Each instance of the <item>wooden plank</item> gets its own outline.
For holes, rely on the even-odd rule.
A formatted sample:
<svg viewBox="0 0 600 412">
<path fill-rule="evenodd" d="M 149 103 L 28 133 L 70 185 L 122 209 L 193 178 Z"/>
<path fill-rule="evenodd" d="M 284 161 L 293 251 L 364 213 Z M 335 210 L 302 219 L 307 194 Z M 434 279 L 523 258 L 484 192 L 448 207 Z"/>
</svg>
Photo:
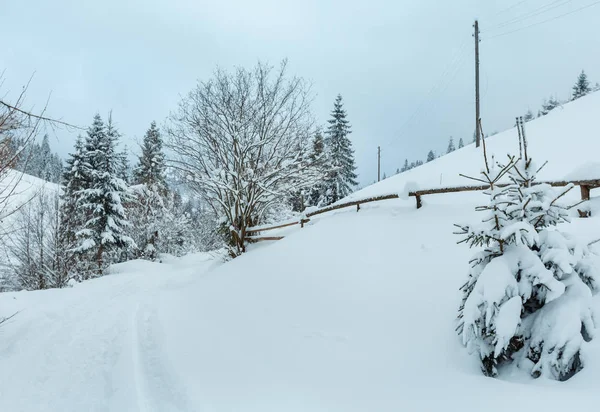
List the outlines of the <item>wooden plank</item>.
<svg viewBox="0 0 600 412">
<path fill-rule="evenodd" d="M 245 238 L 250 242 L 254 242 L 267 241 L 275 241 L 280 240 L 284 238 L 283 236 L 279 236 L 263 237 L 251 237 L 253 236 Z"/>
<path fill-rule="evenodd" d="M 292 222 L 275 226 L 271 226 L 262 228 L 250 228 L 245 232 L 248 234 L 252 233 L 256 233 L 266 231 L 282 228 L 297 225 L 301 223 L 297 220 L 296 222 Z M 304 220 L 305 223 L 309 220 Z"/>
<path fill-rule="evenodd" d="M 478 185 L 476 186 L 462 186 L 442 188 L 430 189 L 409 192 L 409 195 L 414 197 L 434 194 L 451 193 L 457 192 L 478 191 L 487 189 L 490 185 Z M 548 184 L 554 187 L 561 187 L 566 186 L 572 183 L 577 186 L 586 186 L 592 188 L 600 187 L 600 180 L 592 179 L 593 180 L 569 181 L 562 181 L 540 182 L 537 184 Z M 504 187 L 509 184 L 504 183 L 502 184 L 497 184 L 498 187 Z"/>
<path fill-rule="evenodd" d="M 332 206 L 329 206 L 307 214 L 306 217 L 311 217 L 320 214 L 344 208 L 354 206 L 358 206 L 367 203 L 399 198 L 398 194 L 393 194 L 387 195 L 373 197 L 359 200 Z"/>
<path fill-rule="evenodd" d="M 386 195 L 373 197 L 331 206 L 326 207 L 307 214 L 306 213 L 306 217 L 310 217 L 331 211 L 354 206 L 359 210 L 361 204 L 380 201 L 384 200 L 395 199 L 399 197 L 397 194 L 392 194 L 390 195 Z M 303 224 L 309 222 L 311 219 L 304 219 L 303 222 L 299 221 L 274 226 L 254 228 L 248 228 L 246 231 L 247 234 L 253 233 L 257 233 L 291 226 L 299 224 L 303 227 Z"/>
</svg>

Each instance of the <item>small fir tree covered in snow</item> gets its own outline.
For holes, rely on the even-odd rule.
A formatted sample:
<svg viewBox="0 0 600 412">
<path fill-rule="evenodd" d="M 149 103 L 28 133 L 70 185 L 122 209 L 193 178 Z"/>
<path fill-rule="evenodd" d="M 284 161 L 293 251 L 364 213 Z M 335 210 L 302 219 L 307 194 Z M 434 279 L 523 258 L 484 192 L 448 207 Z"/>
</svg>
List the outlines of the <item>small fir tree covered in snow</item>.
<svg viewBox="0 0 600 412">
<path fill-rule="evenodd" d="M 346 118 L 346 112 L 343 108 L 342 99 L 341 95 L 338 95 L 334 103 L 334 108 L 331 114 L 332 118 L 328 121 L 329 125 L 326 134 L 325 143 L 329 153 L 329 159 L 332 170 L 328 173 L 327 182 L 327 190 L 328 204 L 333 203 L 349 195 L 357 185 L 357 175 L 355 172 L 356 168 L 354 158 L 354 152 L 349 136 L 351 129 L 349 122 Z"/>
<path fill-rule="evenodd" d="M 82 228 L 77 232 L 78 244 L 75 249 L 77 253 L 95 261 L 97 265 L 97 274 L 101 275 L 107 264 L 120 259 L 120 253 L 135 246 L 132 239 L 127 233 L 130 224 L 127 220 L 122 202 L 127 199 L 129 195 L 127 186 L 124 181 L 117 176 L 119 164 L 115 148 L 118 135 L 110 117 L 107 127 L 98 114 L 94 118 L 93 124 L 88 130 L 83 154 L 84 174 L 90 179 L 85 186 L 77 192 L 79 210 L 86 218 Z"/>
<path fill-rule="evenodd" d="M 82 227 L 85 222 L 87 216 L 79 207 L 79 196 L 84 188 L 88 187 L 91 181 L 91 176 L 88 174 L 89 170 L 84 163 L 84 145 L 83 138 L 79 135 L 76 140 L 74 153 L 71 153 L 66 161 L 64 171 L 62 176 L 63 188 L 60 198 L 60 205 L 59 210 L 61 230 L 59 236 L 59 241 L 62 248 L 64 250 L 66 266 L 62 268 L 65 272 L 65 276 L 69 278 L 76 276 L 78 272 L 84 271 L 82 262 L 77 261 L 76 256 L 72 251 L 77 245 L 77 239 L 76 234 Z"/>
<path fill-rule="evenodd" d="M 410 168 L 408 161 L 408 159 L 405 159 L 404 165 L 403 166 L 401 170 L 401 172 L 404 172 L 409 170 Z"/>
<path fill-rule="evenodd" d="M 431 149 L 428 153 L 426 162 L 430 162 L 434 160 L 435 160 L 435 154 Z"/>
<path fill-rule="evenodd" d="M 462 138 L 459 139 L 458 147 L 459 149 L 464 147 L 464 143 Z"/>
<path fill-rule="evenodd" d="M 463 298 L 459 311 L 459 324 L 457 329 L 464 345 L 479 356 L 483 373 L 488 376 L 496 376 L 500 365 L 515 359 L 535 377 L 542 375 L 559 380 L 566 380 L 583 367 L 580 351 L 583 341 L 591 339 L 594 329 L 591 306 L 591 294 L 597 290 L 596 271 L 587 248 L 569 236 L 557 230 L 556 225 L 567 220 L 566 210 L 560 203 L 560 199 L 572 186 L 558 191 L 550 186 L 536 182 L 537 167 L 527 153 L 527 143 L 523 135 L 521 155 L 518 159 L 511 157 L 506 165 L 488 161 L 484 146 L 485 168 L 479 181 L 487 182 L 489 203 L 477 209 L 486 213 L 481 223 L 474 225 L 457 225 L 464 241 L 470 246 L 484 248 L 473 257 L 467 282 L 462 286 Z M 498 183 L 506 176 L 510 182 L 501 188 Z"/>
<path fill-rule="evenodd" d="M 325 144 L 323 136 L 320 130 L 317 130 L 312 141 L 312 147 L 310 151 L 309 158 L 311 165 L 315 168 L 322 170 L 324 175 L 328 163 L 329 163 L 325 149 Z M 309 190 L 308 203 L 311 206 L 318 206 L 324 202 L 327 189 L 327 185 L 322 182 L 318 182 Z"/>
<path fill-rule="evenodd" d="M 142 146 L 142 152 L 134 173 L 134 184 L 133 191 L 136 197 L 131 208 L 131 219 L 134 227 L 135 241 L 143 258 L 155 260 L 160 252 L 166 252 L 164 245 L 168 239 L 166 233 L 168 222 L 172 221 L 172 208 L 168 208 L 168 193 L 166 181 L 166 168 L 162 137 L 154 120 L 145 134 Z"/>
<path fill-rule="evenodd" d="M 534 115 L 532 111 L 529 108 L 524 117 L 524 121 L 527 122 L 528 122 L 534 119 Z"/>
<path fill-rule="evenodd" d="M 447 149 L 447 154 L 451 153 L 451 152 L 455 151 L 454 141 L 452 135 L 449 140 L 448 146 Z"/>
<path fill-rule="evenodd" d="M 551 96 L 547 101 L 546 99 L 542 105 L 542 108 L 539 113 L 540 116 L 544 116 L 557 107 L 561 104 L 555 97 Z"/>
<path fill-rule="evenodd" d="M 575 100 L 586 95 L 592 91 L 588 80 L 587 76 L 583 70 L 582 70 L 577 79 L 577 81 L 573 87 L 572 100 Z"/>
</svg>

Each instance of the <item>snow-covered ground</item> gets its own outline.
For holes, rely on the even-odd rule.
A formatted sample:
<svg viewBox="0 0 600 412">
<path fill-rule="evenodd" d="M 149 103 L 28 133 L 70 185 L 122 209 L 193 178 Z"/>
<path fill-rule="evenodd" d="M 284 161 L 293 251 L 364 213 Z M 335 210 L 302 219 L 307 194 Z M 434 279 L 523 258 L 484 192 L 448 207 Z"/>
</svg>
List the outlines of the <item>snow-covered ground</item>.
<svg viewBox="0 0 600 412">
<path fill-rule="evenodd" d="M 516 368 L 502 370 L 499 380 L 482 377 L 477 360 L 466 353 L 454 331 L 460 286 L 464 283 L 472 250 L 456 244 L 453 223 L 468 222 L 479 217 L 473 208 L 487 199 L 479 192 L 426 196 L 424 208 L 417 210 L 413 199 L 396 199 L 332 212 L 315 218 L 304 228 L 287 229 L 282 241 L 254 245 L 246 255 L 221 265 L 206 255 L 194 255 L 161 263 L 136 261 L 116 266 L 114 274 L 67 289 L 0 294 L 0 315 L 18 314 L 0 327 L 0 411 L 456 411 L 539 411 L 596 410 L 600 404 L 600 337 L 583 346 L 585 369 L 565 383 L 533 378 Z M 548 157 L 547 180 L 576 172 L 580 162 L 592 162 L 600 144 L 589 131 L 578 128 L 599 123 L 600 94 L 582 99 L 528 125 L 532 153 L 539 163 Z M 402 191 L 412 180 L 422 187 L 439 183 L 439 170 L 448 176 L 478 172 L 481 162 L 471 146 L 408 173 L 394 177 L 355 194 L 356 198 Z M 587 242 L 600 238 L 600 204 L 593 198 L 592 219 L 575 219 L 563 228 Z M 499 151 L 517 146 L 509 131 L 490 139 L 490 146 L 498 142 Z M 574 204 L 580 195 L 576 189 L 565 200 Z M 581 118 L 571 107 L 578 105 L 588 114 Z M 600 310 L 600 299 L 594 297 L 596 310 Z"/>
</svg>

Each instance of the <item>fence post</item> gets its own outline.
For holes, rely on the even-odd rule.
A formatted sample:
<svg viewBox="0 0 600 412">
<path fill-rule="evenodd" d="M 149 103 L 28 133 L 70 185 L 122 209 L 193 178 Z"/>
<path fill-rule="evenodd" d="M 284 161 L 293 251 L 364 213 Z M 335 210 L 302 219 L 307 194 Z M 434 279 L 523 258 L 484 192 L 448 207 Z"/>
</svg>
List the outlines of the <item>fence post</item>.
<svg viewBox="0 0 600 412">
<path fill-rule="evenodd" d="M 590 200 L 590 186 L 586 185 L 580 185 L 581 197 L 582 202 Z M 583 209 L 585 210 L 578 209 L 578 212 L 581 218 L 586 218 L 591 216 L 591 212 L 592 211 Z"/>
<path fill-rule="evenodd" d="M 357 206 L 357 213 L 360 209 L 360 204 L 355 205 Z"/>
<path fill-rule="evenodd" d="M 415 195 L 416 201 L 416 205 L 417 209 L 419 209 L 423 206 L 422 205 L 421 195 L 417 194 Z"/>
</svg>

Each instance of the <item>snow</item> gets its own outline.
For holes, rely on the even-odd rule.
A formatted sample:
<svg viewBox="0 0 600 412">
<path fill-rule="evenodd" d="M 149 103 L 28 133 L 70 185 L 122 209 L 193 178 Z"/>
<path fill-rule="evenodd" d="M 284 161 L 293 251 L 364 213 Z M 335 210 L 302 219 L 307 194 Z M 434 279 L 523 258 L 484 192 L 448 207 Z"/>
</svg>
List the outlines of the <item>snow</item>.
<svg viewBox="0 0 600 412">
<path fill-rule="evenodd" d="M 552 111 L 547 115 L 533 120 L 525 124 L 529 151 L 541 165 L 547 160 L 548 162 L 538 174 L 538 180 L 545 181 L 600 179 L 600 167 L 596 150 L 598 143 L 595 131 L 600 130 L 600 118 L 597 114 L 600 109 L 600 93 L 596 92 L 564 105 Z M 394 193 L 401 195 L 407 182 L 416 182 L 420 190 L 444 187 L 457 187 L 479 183 L 460 177 L 459 173 L 477 178 L 483 164 L 481 160 L 481 149 L 469 144 L 464 147 L 409 171 L 389 177 L 385 180 L 356 192 L 347 198 L 352 200 Z M 516 127 L 487 138 L 486 143 L 489 155 L 504 162 L 507 153 L 518 154 L 518 137 Z M 550 140 L 556 144 L 547 144 Z"/>
<path fill-rule="evenodd" d="M 454 329 L 458 306 L 473 250 L 457 243 L 453 223 L 475 221 L 482 216 L 473 209 L 487 200 L 480 192 L 428 196 L 426 205 L 417 211 L 413 198 L 389 200 L 319 215 L 302 229 L 297 225 L 287 229 L 285 240 L 253 246 L 248 254 L 221 265 L 208 253 L 177 258 L 161 255 L 161 263 L 135 261 L 113 266 L 107 276 L 57 290 L 0 294 L 0 316 L 17 315 L 0 326 L 0 411 L 385 411 L 472 411 L 541 410 L 546 411 L 595 410 L 600 402 L 600 339 L 582 343 L 585 368 L 566 383 L 533 378 L 516 366 L 501 370 L 498 380 L 481 376 L 478 359 L 465 351 Z M 599 130 L 600 94 L 588 96 L 551 112 L 548 116 L 528 123 L 528 134 L 536 159 L 550 159 L 539 179 L 559 178 L 596 153 L 599 144 L 587 130 Z M 393 177 L 353 195 L 352 199 L 399 192 L 411 181 L 422 188 L 438 184 L 441 170 L 446 184 L 454 184 L 451 171 L 477 174 L 475 147 L 467 146 L 421 167 Z M 553 321 L 552 307 L 568 308 L 559 316 L 579 316 L 593 333 L 591 313 L 572 299 L 578 285 L 568 285 L 565 293 L 557 293 L 540 316 L 540 335 L 561 345 L 578 331 L 543 328 L 542 316 Z M 560 228 L 588 243 L 600 237 L 600 210 L 588 219 L 576 219 Z M 507 337 L 515 326 L 518 302 L 509 298 L 502 304 L 495 326 Z M 515 148 L 514 130 L 488 139 L 495 149 Z M 564 139 L 581 139 L 581 144 L 557 145 L 541 144 Z M 600 298 L 587 296 L 595 312 L 600 309 Z M 564 197 L 571 205 L 579 200 L 575 190 Z M 599 208 L 595 198 L 591 209 Z"/>
</svg>

